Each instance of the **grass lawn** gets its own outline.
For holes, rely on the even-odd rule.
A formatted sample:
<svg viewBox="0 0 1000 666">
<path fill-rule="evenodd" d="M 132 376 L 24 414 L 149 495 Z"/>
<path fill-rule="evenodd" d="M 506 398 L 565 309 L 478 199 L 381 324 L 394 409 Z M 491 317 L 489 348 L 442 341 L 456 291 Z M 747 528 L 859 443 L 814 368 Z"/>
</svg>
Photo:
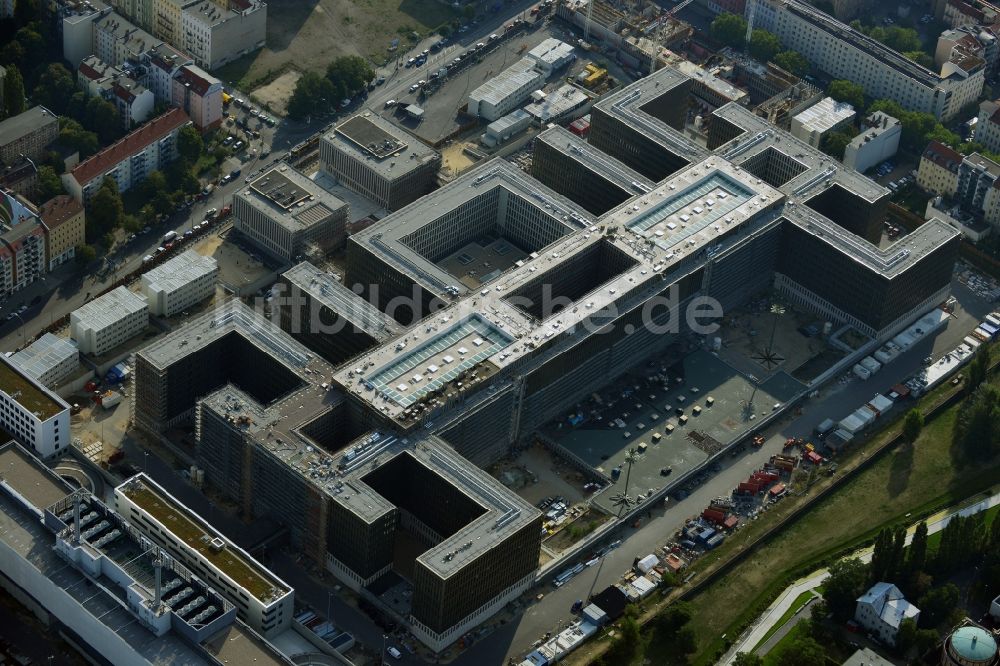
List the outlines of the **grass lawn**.
<svg viewBox="0 0 1000 666">
<path fill-rule="evenodd" d="M 753 649 L 757 650 L 763 645 L 782 627 L 794 616 L 795 612 L 804 606 L 815 594 L 811 591 L 807 591 L 802 593 L 797 597 L 789 608 L 770 629 Z"/>
<path fill-rule="evenodd" d="M 801 636 L 808 636 L 804 619 L 785 635 L 763 658 L 763 666 L 777 666 L 782 653 L 787 647 Z M 824 645 L 826 649 L 826 664 L 841 664 L 856 650 L 844 644 L 835 641 Z M 821 663 L 816 666 L 825 666 Z"/>
<path fill-rule="evenodd" d="M 723 635 L 734 637 L 750 618 L 758 614 L 780 588 L 788 584 L 791 576 L 805 571 L 832 554 L 869 540 L 883 527 L 894 523 L 908 513 L 918 516 L 991 486 L 996 480 L 997 460 L 967 468 L 955 469 L 951 455 L 951 435 L 956 413 L 954 407 L 927 425 L 914 446 L 903 446 L 887 454 L 818 504 L 793 524 L 691 600 L 698 651 L 693 664 L 711 664 L 725 644 Z"/>
</svg>

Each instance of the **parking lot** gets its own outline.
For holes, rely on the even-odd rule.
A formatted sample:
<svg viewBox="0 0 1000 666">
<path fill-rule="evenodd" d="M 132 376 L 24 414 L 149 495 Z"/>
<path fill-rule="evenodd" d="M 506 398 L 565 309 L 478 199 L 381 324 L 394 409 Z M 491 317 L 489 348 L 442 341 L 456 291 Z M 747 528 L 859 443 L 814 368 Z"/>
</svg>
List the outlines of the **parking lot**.
<svg viewBox="0 0 1000 666">
<path fill-rule="evenodd" d="M 694 352 L 672 367 L 653 367 L 645 377 L 633 377 L 601 392 L 602 405 L 591 399 L 584 407 L 591 417 L 575 428 L 565 425 L 547 430 L 546 434 L 586 462 L 618 481 L 597 494 L 593 501 L 608 513 L 618 513 L 612 497 L 623 490 L 626 473 L 625 457 L 630 448 L 638 451 L 629 482 L 629 495 L 638 501 L 698 465 L 739 437 L 752 431 L 756 420 L 796 394 L 803 386 L 784 373 L 778 373 L 755 390 L 751 382 L 713 354 L 704 350 Z M 747 408 L 752 395 L 754 408 Z"/>
</svg>

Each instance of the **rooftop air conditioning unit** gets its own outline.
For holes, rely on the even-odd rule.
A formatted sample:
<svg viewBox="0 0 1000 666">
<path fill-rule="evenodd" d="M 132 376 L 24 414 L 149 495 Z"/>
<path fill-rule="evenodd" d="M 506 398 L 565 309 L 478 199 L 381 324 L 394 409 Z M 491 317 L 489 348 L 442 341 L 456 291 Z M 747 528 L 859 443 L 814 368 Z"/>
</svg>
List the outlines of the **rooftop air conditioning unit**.
<svg viewBox="0 0 1000 666">
<path fill-rule="evenodd" d="M 209 544 L 210 548 L 217 553 L 222 551 L 225 546 L 225 542 L 221 538 L 217 537 L 211 540 Z"/>
</svg>

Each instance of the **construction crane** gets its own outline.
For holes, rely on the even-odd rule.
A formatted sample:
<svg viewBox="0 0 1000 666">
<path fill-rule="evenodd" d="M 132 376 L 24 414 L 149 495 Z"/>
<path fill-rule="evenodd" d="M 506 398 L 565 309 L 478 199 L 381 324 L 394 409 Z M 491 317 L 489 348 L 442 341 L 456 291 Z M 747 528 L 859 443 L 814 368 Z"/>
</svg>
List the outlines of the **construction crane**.
<svg viewBox="0 0 1000 666">
<path fill-rule="evenodd" d="M 684 0 L 678 4 L 668 11 L 667 14 L 668 16 L 673 17 L 675 13 L 679 12 L 695 0 Z"/>
</svg>

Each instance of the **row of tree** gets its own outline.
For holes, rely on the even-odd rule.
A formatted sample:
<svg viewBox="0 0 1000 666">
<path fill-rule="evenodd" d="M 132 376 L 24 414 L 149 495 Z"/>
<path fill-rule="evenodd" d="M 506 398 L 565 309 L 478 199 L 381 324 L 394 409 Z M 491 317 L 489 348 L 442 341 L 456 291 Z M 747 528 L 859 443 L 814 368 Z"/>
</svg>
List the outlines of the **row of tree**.
<svg viewBox="0 0 1000 666">
<path fill-rule="evenodd" d="M 759 60 L 766 62 L 773 62 L 779 66 L 797 76 L 804 76 L 810 70 L 810 63 L 799 52 L 783 49 L 781 42 L 774 34 L 762 29 L 754 29 L 751 34 L 748 47 L 750 55 Z M 742 48 L 745 43 L 748 24 L 742 16 L 730 13 L 722 13 L 714 19 L 710 27 L 710 33 L 713 38 L 721 43 L 734 48 Z"/>
<path fill-rule="evenodd" d="M 641 662 L 643 658 L 653 658 L 653 663 L 663 666 L 685 666 L 696 649 L 695 637 L 690 624 L 692 617 L 691 607 L 686 602 L 677 602 L 670 605 L 661 613 L 644 630 L 638 622 L 639 610 L 636 605 L 629 605 L 618 626 L 618 635 L 604 654 L 597 662 L 598 666 L 618 666 Z M 654 654 L 648 654 L 646 649 L 655 646 Z"/>
<path fill-rule="evenodd" d="M 1000 452 L 1000 386 L 985 382 L 990 362 L 990 349 L 984 346 L 979 349 L 969 365 L 966 386 L 967 397 L 960 406 L 953 433 L 954 449 L 957 457 L 961 462 L 972 463 L 990 459 Z"/>
<path fill-rule="evenodd" d="M 293 118 L 302 118 L 310 115 L 326 113 L 336 109 L 341 100 L 349 99 L 364 91 L 374 78 L 375 72 L 365 59 L 358 56 L 343 56 L 335 59 L 328 65 L 325 75 L 314 72 L 306 72 L 298 80 L 288 103 L 288 115 Z"/>
</svg>

